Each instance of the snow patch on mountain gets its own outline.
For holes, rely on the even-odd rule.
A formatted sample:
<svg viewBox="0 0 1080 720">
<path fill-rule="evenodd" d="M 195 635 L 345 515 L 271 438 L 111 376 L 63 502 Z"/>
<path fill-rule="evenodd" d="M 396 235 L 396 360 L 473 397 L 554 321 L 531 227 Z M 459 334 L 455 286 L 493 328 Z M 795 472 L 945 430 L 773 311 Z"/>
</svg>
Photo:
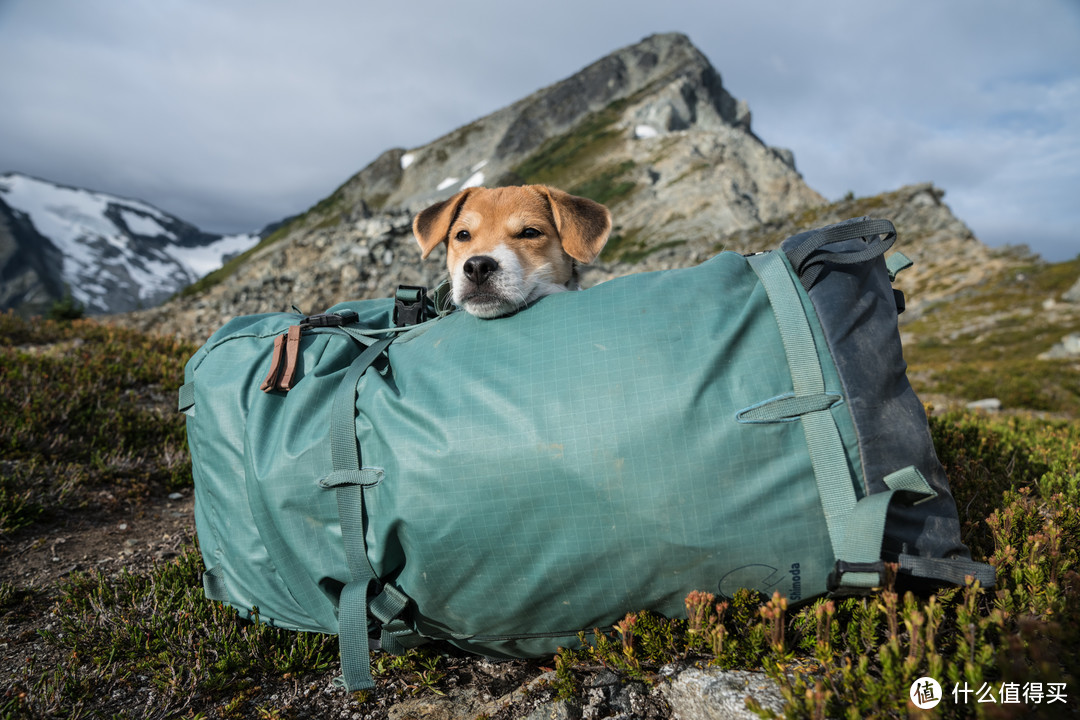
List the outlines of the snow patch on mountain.
<svg viewBox="0 0 1080 720">
<path fill-rule="evenodd" d="M 186 266 L 197 279 L 219 268 L 231 258 L 249 249 L 258 243 L 261 239 L 258 234 L 240 234 L 223 236 L 218 240 L 202 247 L 190 248 L 178 246 L 171 250 L 171 254 Z"/>
<path fill-rule="evenodd" d="M 124 208 L 120 213 L 124 223 L 129 231 L 137 235 L 141 235 L 151 237 L 162 236 L 176 238 L 172 234 L 167 231 L 153 218 L 149 216 L 137 214 Z"/>
<path fill-rule="evenodd" d="M 27 219 L 38 233 L 53 243 L 62 256 L 61 282 L 67 291 L 91 313 L 122 312 L 158 304 L 207 273 L 221 266 L 226 259 L 255 245 L 261 238 L 254 234 L 224 236 L 207 233 L 144 202 L 78 188 L 62 186 L 16 173 L 0 175 L 0 196 L 7 205 Z"/>
<path fill-rule="evenodd" d="M 485 177 L 483 172 L 478 171 L 463 182 L 460 189 L 482 186 L 484 183 Z"/>
</svg>

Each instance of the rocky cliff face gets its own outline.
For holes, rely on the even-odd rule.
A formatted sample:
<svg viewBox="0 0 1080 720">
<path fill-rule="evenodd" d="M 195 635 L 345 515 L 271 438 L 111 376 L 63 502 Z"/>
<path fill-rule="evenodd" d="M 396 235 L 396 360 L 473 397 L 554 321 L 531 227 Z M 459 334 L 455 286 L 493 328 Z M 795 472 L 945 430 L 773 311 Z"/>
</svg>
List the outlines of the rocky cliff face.
<svg viewBox="0 0 1080 720">
<path fill-rule="evenodd" d="M 913 321 L 927 307 L 968 293 L 1005 270 L 1028 261 L 1024 249 L 993 250 L 981 243 L 964 223 L 954 215 L 944 200 L 946 191 L 924 182 L 871 197 L 849 197 L 836 202 L 811 206 L 757 225 L 658 249 L 634 265 L 624 262 L 605 263 L 583 269 L 583 281 L 593 284 L 627 272 L 668 269 L 698 263 L 723 250 L 747 253 L 776 248 L 786 238 L 797 233 L 855 217 L 870 217 L 892 220 L 899 236 L 893 249 L 901 251 L 915 262 L 914 266 L 899 275 L 896 285 L 908 295 L 908 306 L 901 323 Z"/>
<path fill-rule="evenodd" d="M 823 197 L 808 187 L 795 169 L 792 152 L 766 146 L 751 130 L 749 109 L 725 90 L 718 73 L 684 35 L 655 35 L 601 59 L 573 76 L 418 148 L 389 150 L 308 211 L 287 223 L 229 271 L 227 282 L 206 282 L 195 292 L 127 320 L 143 327 L 194 338 L 204 338 L 226 318 L 239 314 L 285 310 L 294 305 L 314 313 L 340 300 L 387 296 L 401 283 L 433 285 L 444 271 L 438 252 L 422 264 L 410 230 L 411 216 L 425 207 L 468 186 L 545 183 L 606 203 L 615 215 L 615 228 L 602 260 L 621 272 L 660 249 L 696 242 L 715 242 L 721 235 L 775 221 L 801 209 L 823 205 Z"/>
<path fill-rule="evenodd" d="M 235 265 L 164 306 L 123 318 L 123 323 L 192 339 L 203 340 L 232 316 L 297 308 L 312 314 L 343 300 L 391 296 L 399 284 L 435 286 L 445 271 L 440 250 L 423 263 L 411 234 L 411 216 L 431 203 L 472 185 L 548 183 L 607 204 L 615 216 L 612 237 L 597 263 L 581 270 L 586 287 L 626 273 L 696 265 L 722 249 L 749 252 L 774 248 L 788 235 L 865 214 L 894 220 L 900 234 L 899 248 L 917 262 L 898 283 L 910 296 L 907 318 L 917 317 L 923 307 L 975 287 L 1013 260 L 982 245 L 942 201 L 943 191 L 925 183 L 871 198 L 851 198 L 829 204 L 801 180 L 790 152 L 768 147 L 751 132 L 749 109 L 724 90 L 719 75 L 684 35 L 657 35 L 605 57 L 575 75 L 421 147 L 389 150 L 306 213 L 291 219 Z"/>
<path fill-rule="evenodd" d="M 62 261 L 61 253 L 49 239 L 41 235 L 23 214 L 17 212 L 0 198 L 0 308 L 18 308 L 27 314 L 44 314 L 55 301 L 63 296 L 64 288 L 61 281 Z"/>
<path fill-rule="evenodd" d="M 467 186 L 545 182 L 622 207 L 623 229 L 643 231 L 674 224 L 690 235 L 712 225 L 691 222 L 692 210 L 703 208 L 724 227 L 745 226 L 822 200 L 795 172 L 792 153 L 767 147 L 751 132 L 749 108 L 725 91 L 718 73 L 683 34 L 655 35 L 599 60 L 573 76 L 417 149 L 391 149 L 334 193 L 346 216 L 395 208 L 416 211 Z M 670 206 L 673 193 L 685 198 L 678 208 Z"/>
</svg>

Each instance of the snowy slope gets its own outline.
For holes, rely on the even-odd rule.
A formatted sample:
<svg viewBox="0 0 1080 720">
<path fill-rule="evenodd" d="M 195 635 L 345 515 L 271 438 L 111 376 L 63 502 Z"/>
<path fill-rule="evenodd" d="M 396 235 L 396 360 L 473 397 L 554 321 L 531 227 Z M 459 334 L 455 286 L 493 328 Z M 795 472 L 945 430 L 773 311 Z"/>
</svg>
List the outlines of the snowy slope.
<svg viewBox="0 0 1080 720">
<path fill-rule="evenodd" d="M 260 240 L 257 234 L 227 236 L 205 233 L 173 216 L 145 203 L 82 189 L 61 186 L 15 173 L 0 175 L 0 199 L 31 223 L 34 229 L 52 243 L 62 256 L 61 282 L 89 313 L 122 312 L 159 304 L 179 290 L 220 266 L 228 257 L 251 247 Z"/>
</svg>

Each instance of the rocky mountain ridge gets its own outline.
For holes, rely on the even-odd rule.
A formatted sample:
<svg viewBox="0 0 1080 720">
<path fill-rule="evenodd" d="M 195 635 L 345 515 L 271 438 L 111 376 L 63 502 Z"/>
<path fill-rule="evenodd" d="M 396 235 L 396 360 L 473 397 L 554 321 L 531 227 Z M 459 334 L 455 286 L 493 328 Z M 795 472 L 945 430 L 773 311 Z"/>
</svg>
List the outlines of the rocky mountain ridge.
<svg viewBox="0 0 1080 720">
<path fill-rule="evenodd" d="M 730 211 L 743 222 L 747 213 L 759 220 L 821 198 L 800 182 L 791 151 L 766 147 L 751 131 L 749 107 L 726 92 L 718 72 L 684 34 L 654 35 L 614 52 L 569 77 L 416 149 L 391 148 L 339 188 L 328 202 L 340 204 L 346 219 L 379 211 L 401 209 L 414 212 L 467 186 L 504 185 L 557 180 L 570 191 L 583 185 L 615 201 L 637 189 L 677 179 L 691 186 L 707 164 L 720 163 L 730 173 L 727 184 L 737 186 L 733 191 L 751 193 L 756 182 L 778 183 L 795 196 L 783 198 L 769 192 L 762 208 L 753 197 L 742 211 Z M 689 164 L 669 164 L 683 154 L 693 159 Z M 634 205 L 640 207 L 644 198 L 637 192 Z M 751 174 L 737 172 L 741 163 Z"/>
<path fill-rule="evenodd" d="M 325 227 L 258 248 L 223 281 L 189 297 L 179 298 L 163 306 L 127 316 L 121 321 L 142 329 L 202 341 L 227 319 L 242 314 L 290 310 L 294 305 L 305 312 L 316 313 L 342 300 L 392 296 L 399 284 L 435 287 L 446 273 L 442 258 L 435 255 L 423 262 L 411 231 L 411 212 L 382 213 L 347 224 Z M 984 281 L 1020 264 L 1023 253 L 994 251 L 981 244 L 943 201 L 944 192 L 927 182 L 869 198 L 854 198 L 811 206 L 756 226 L 684 240 L 661 237 L 638 253 L 604 253 L 596 263 L 579 268 L 585 288 L 630 273 L 671 269 L 697 264 L 724 250 L 746 253 L 775 248 L 789 235 L 854 217 L 869 216 L 891 219 L 898 229 L 897 247 L 916 262 L 914 266 L 899 277 L 897 285 L 909 295 L 904 322 L 918 318 L 924 310 L 978 288 Z"/>
<path fill-rule="evenodd" d="M 750 109 L 725 90 L 719 74 L 683 34 L 655 35 L 606 56 L 577 73 L 420 147 L 389 149 L 305 213 L 285 220 L 256 246 L 187 288 L 163 306 L 118 317 L 116 322 L 199 341 L 236 315 L 297 309 L 314 314 L 340 301 L 391 296 L 399 284 L 436 286 L 445 272 L 440 249 L 423 263 L 410 229 L 413 215 L 431 203 L 472 185 L 545 183 L 604 202 L 615 216 L 612 237 L 597 263 L 581 270 L 585 287 L 628 273 L 688 266 L 725 249 L 746 253 L 775 247 L 790 234 L 863 215 L 892 219 L 900 232 L 896 248 L 915 260 L 915 267 L 901 275 L 899 283 L 910 299 L 905 323 L 948 300 L 973 293 L 987 281 L 1031 259 L 1017 250 L 992 250 L 981 244 L 943 201 L 944 191 L 927 183 L 868 198 L 849 197 L 831 204 L 806 185 L 796 169 L 792 152 L 767 146 L 751 129 Z"/>
<path fill-rule="evenodd" d="M 400 284 L 434 285 L 444 271 L 436 255 L 422 264 L 410 230 L 412 216 L 422 208 L 467 186 L 546 183 L 608 204 L 617 220 L 601 265 L 623 273 L 659 248 L 680 246 L 781 219 L 790 213 L 826 203 L 796 172 L 792 152 L 766 146 L 751 130 L 749 108 L 725 91 L 719 74 L 684 34 L 655 35 L 606 56 L 572 76 L 422 146 L 388 150 L 303 215 L 294 218 L 242 258 L 159 309 L 141 313 L 125 322 L 190 337 L 205 337 L 228 315 L 299 308 L 316 312 L 340 300 L 389 295 Z"/>
<path fill-rule="evenodd" d="M 144 202 L 78 188 L 59 185 L 17 173 L 0 174 L 0 310 L 13 308 L 26 315 L 45 313 L 53 303 L 68 294 L 90 314 L 124 312 L 161 303 L 220 264 L 223 259 L 252 246 L 260 239 L 256 234 L 225 236 L 207 233 Z"/>
</svg>

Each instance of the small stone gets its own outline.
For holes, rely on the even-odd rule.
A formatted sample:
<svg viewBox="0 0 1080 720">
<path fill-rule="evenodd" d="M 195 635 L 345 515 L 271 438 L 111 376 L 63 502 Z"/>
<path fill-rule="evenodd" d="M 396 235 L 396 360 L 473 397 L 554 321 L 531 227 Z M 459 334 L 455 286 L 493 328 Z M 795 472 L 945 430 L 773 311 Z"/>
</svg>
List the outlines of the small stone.
<svg viewBox="0 0 1080 720">
<path fill-rule="evenodd" d="M 1062 295 L 1062 300 L 1066 302 L 1076 303 L 1080 303 L 1080 279 L 1078 279 L 1074 285 Z"/>
<path fill-rule="evenodd" d="M 763 673 L 744 671 L 726 671 L 715 668 L 698 669 L 692 668 L 681 672 L 672 682 L 661 685 L 661 691 L 670 705 L 676 717 L 696 720 L 749 719 L 758 717 L 745 706 L 745 698 L 750 695 L 764 708 L 782 714 L 784 702 L 777 683 Z"/>
<path fill-rule="evenodd" d="M 1064 336 L 1060 342 L 1056 344 L 1048 351 L 1039 355 L 1039 359 L 1069 359 L 1080 358 L 1080 333 L 1073 333 Z"/>
<path fill-rule="evenodd" d="M 997 412 L 1001 410 L 1002 406 L 1001 400 L 997 398 L 987 398 L 967 403 L 965 407 L 968 409 L 977 410 L 982 410 L 988 412 Z"/>
</svg>

